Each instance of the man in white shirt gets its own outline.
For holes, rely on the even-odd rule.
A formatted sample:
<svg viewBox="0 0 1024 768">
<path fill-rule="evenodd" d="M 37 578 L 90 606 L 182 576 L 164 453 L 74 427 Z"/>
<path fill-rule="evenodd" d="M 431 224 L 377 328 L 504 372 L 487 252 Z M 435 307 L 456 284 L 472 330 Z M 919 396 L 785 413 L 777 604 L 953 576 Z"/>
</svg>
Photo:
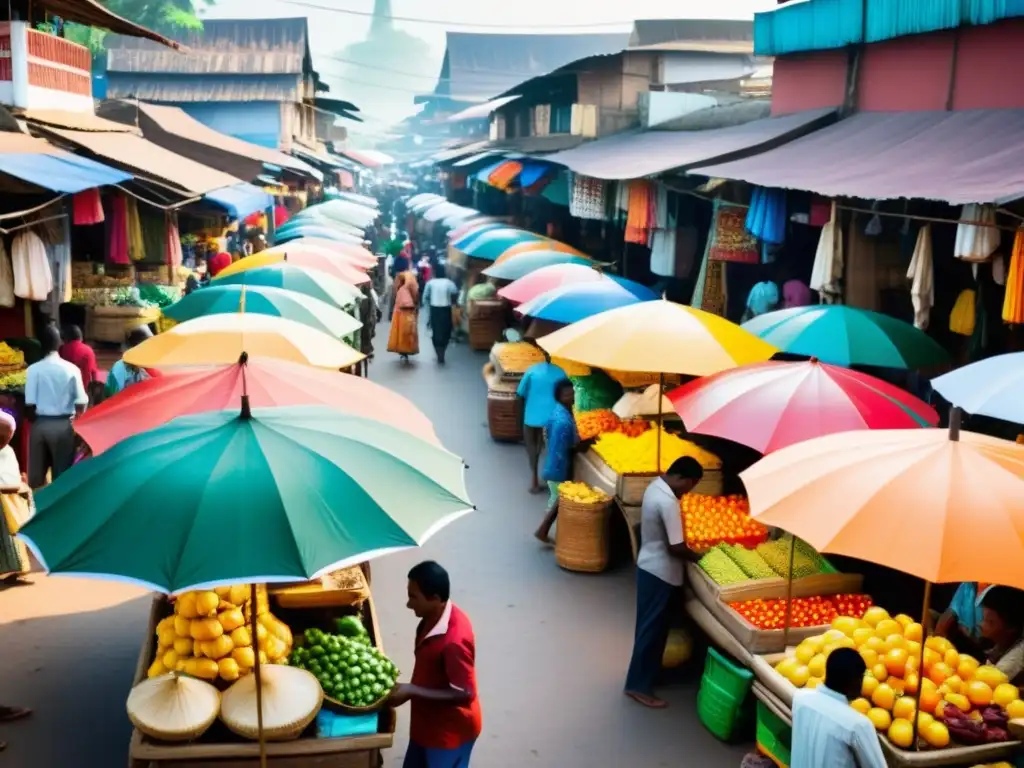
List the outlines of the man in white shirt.
<svg viewBox="0 0 1024 768">
<path fill-rule="evenodd" d="M 43 359 L 28 367 L 26 374 L 25 397 L 27 416 L 32 423 L 29 444 L 29 485 L 35 490 L 46 484 L 47 470 L 54 480 L 73 464 L 75 451 L 75 434 L 71 419 L 84 413 L 88 400 L 78 367 L 60 357 L 58 351 L 61 344 L 61 337 L 55 325 L 48 325 L 42 331 L 40 339 L 44 354 Z"/>
<path fill-rule="evenodd" d="M 664 708 L 668 704 L 653 695 L 654 682 L 659 671 L 671 620 L 670 609 L 673 595 L 683 583 L 685 561 L 700 559 L 685 545 L 685 535 L 679 499 L 699 483 L 704 473 L 700 465 L 693 457 L 682 457 L 674 462 L 666 473 L 650 484 L 643 496 L 641 518 L 641 545 L 637 562 L 637 612 L 634 647 L 625 686 L 625 694 L 642 705 L 652 708 Z"/>
<path fill-rule="evenodd" d="M 791 768 L 885 768 L 887 764 L 873 725 L 866 717 L 850 707 L 849 701 L 860 696 L 866 665 L 859 653 L 850 648 L 838 648 L 828 655 L 824 684 L 814 689 L 798 691 L 794 694 Z"/>
</svg>

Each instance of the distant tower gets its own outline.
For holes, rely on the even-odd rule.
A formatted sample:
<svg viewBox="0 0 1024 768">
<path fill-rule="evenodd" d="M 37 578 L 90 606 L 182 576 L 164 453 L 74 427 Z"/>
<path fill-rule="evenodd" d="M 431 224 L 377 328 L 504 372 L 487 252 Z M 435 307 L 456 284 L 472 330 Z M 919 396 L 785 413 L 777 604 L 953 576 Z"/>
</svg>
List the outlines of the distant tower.
<svg viewBox="0 0 1024 768">
<path fill-rule="evenodd" d="M 373 39 L 386 35 L 392 31 L 392 9 L 390 0 L 375 0 L 372 20 L 368 38 Z"/>
</svg>

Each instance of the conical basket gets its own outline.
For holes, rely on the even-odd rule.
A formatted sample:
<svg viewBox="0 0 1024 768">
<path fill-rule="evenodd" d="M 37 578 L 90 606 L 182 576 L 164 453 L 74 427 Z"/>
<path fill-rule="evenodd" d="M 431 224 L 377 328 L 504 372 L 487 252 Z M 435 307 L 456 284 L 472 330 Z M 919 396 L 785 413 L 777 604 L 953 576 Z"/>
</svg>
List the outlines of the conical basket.
<svg viewBox="0 0 1024 768">
<path fill-rule="evenodd" d="M 593 503 L 583 503 L 560 497 L 556 533 L 555 558 L 558 565 L 568 571 L 594 573 L 601 572 L 607 568 L 609 557 L 608 533 L 611 499 Z"/>
</svg>

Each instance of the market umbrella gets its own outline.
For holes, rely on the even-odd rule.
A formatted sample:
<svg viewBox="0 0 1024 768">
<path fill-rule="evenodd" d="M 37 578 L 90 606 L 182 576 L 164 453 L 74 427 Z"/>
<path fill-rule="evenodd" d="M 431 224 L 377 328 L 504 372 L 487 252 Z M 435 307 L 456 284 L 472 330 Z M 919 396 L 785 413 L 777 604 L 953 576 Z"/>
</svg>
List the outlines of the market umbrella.
<svg viewBox="0 0 1024 768">
<path fill-rule="evenodd" d="M 259 253 L 263 253 L 267 251 L 276 252 L 280 249 L 313 247 L 334 254 L 340 255 L 362 266 L 364 262 L 372 266 L 378 262 L 377 256 L 361 245 L 312 237 L 300 237 L 284 244 L 271 247 Z"/>
<path fill-rule="evenodd" d="M 511 247 L 526 242 L 533 242 L 548 243 L 547 239 L 542 236 L 522 230 L 516 230 L 509 233 L 503 233 L 496 231 L 485 233 L 460 249 L 475 258 L 494 261 Z M 552 251 L 557 250 L 549 247 L 547 250 Z"/>
<path fill-rule="evenodd" d="M 238 285 L 218 285 L 214 284 L 191 293 L 163 310 L 163 314 L 178 323 L 214 314 L 251 313 L 286 318 L 318 330 L 339 339 L 362 328 L 361 322 L 343 311 L 325 302 L 298 292 L 280 288 Z"/>
<path fill-rule="evenodd" d="M 469 231 L 463 235 L 453 239 L 453 244 L 460 250 L 473 243 L 486 238 L 504 237 L 524 232 L 523 230 L 513 227 L 505 223 L 496 222 L 492 225 Z M 540 236 L 533 236 L 533 233 L 525 233 L 541 240 Z"/>
<path fill-rule="evenodd" d="M 775 348 L 732 323 L 716 315 L 665 300 L 640 303 L 608 311 L 577 322 L 539 339 L 538 344 L 552 356 L 608 370 L 628 372 L 679 374 L 701 376 L 768 359 L 776 352 Z M 524 256 L 509 263 L 513 264 L 530 257 Z"/>
<path fill-rule="evenodd" d="M 326 246 L 308 243 L 305 239 L 301 239 L 263 250 L 253 256 L 271 256 L 294 257 L 298 254 L 313 254 L 313 258 L 324 257 L 353 267 L 361 271 L 368 271 L 377 265 L 378 259 L 368 251 L 358 246 L 349 246 L 351 250 L 334 249 Z"/>
<path fill-rule="evenodd" d="M 1024 352 L 1015 352 L 985 359 L 952 371 L 932 380 L 932 388 L 948 401 L 970 413 L 1022 424 L 1024 419 Z"/>
<path fill-rule="evenodd" d="M 526 253 L 534 252 L 540 250 L 552 250 L 576 255 L 585 256 L 582 252 L 566 244 L 556 240 L 548 239 L 543 239 L 545 240 L 521 242 L 509 247 L 505 250 L 495 259 L 495 263 L 502 263 L 510 259 Z"/>
<path fill-rule="evenodd" d="M 348 368 L 362 360 L 365 356 L 346 344 L 326 334 L 291 320 L 259 314 L 238 313 L 211 315 L 184 322 L 128 350 L 123 357 L 125 362 L 138 367 L 159 369 L 181 366 L 205 366 L 231 364 L 239 361 L 244 353 L 251 359 L 278 359 L 336 370 Z"/>
<path fill-rule="evenodd" d="M 355 416 L 366 416 L 395 427 L 430 443 L 440 444 L 431 423 L 419 409 L 405 398 L 367 379 L 280 360 L 247 360 L 243 362 L 210 369 L 177 372 L 139 382 L 89 410 L 74 422 L 75 429 L 96 456 L 124 439 L 159 426 L 180 416 L 241 406 L 243 392 L 247 392 L 252 407 L 260 408 L 280 406 L 321 405 Z"/>
<path fill-rule="evenodd" d="M 269 253 L 261 252 L 238 260 L 217 274 L 212 283 L 243 272 L 283 263 L 298 267 L 308 268 L 327 273 L 352 286 L 358 286 L 371 283 L 370 279 L 365 271 L 341 259 L 320 251 L 301 249 L 289 253 L 286 248 L 283 255 L 279 249 Z"/>
<path fill-rule="evenodd" d="M 281 288 L 301 293 L 330 304 L 340 309 L 354 305 L 365 298 L 360 289 L 324 271 L 302 267 L 284 261 L 258 266 L 242 271 L 236 271 L 227 275 L 221 274 L 208 287 L 228 285 L 242 285 Z"/>
<path fill-rule="evenodd" d="M 521 305 L 516 309 L 520 315 L 563 324 L 574 323 L 602 312 L 639 303 L 643 301 L 652 301 L 658 298 L 656 293 L 637 283 L 626 280 L 615 280 L 605 277 L 599 281 L 563 286 L 544 293 Z"/>
<path fill-rule="evenodd" d="M 906 369 L 916 369 L 948 362 L 948 355 L 942 347 L 922 331 L 907 323 L 880 313 L 841 305 L 818 305 L 779 310 L 758 316 L 743 325 L 745 329 L 777 347 L 781 352 L 818 358 L 824 362 L 845 366 L 860 365 Z"/>
<path fill-rule="evenodd" d="M 523 277 L 540 268 L 557 264 L 575 264 L 594 267 L 599 264 L 585 257 L 553 251 L 538 251 L 521 255 L 516 258 L 500 264 L 492 264 L 482 272 L 485 276 L 512 281 Z"/>
<path fill-rule="evenodd" d="M 486 231 L 505 228 L 508 226 L 501 222 L 497 222 L 490 218 L 472 219 L 461 223 L 449 231 L 448 236 L 449 241 L 453 243 L 463 238 L 475 233 L 481 234 Z"/>
<path fill-rule="evenodd" d="M 575 264 L 558 264 L 538 269 L 498 290 L 498 295 L 515 305 L 527 302 L 546 292 L 568 285 L 577 285 L 602 280 L 602 273 L 591 266 Z"/>
<path fill-rule="evenodd" d="M 362 244 L 365 239 L 362 235 L 353 234 L 328 226 L 309 223 L 303 223 L 287 230 L 275 232 L 275 243 L 279 244 L 301 238 L 313 237 L 358 245 Z"/>
<path fill-rule="evenodd" d="M 930 406 L 904 391 L 877 378 L 842 367 L 819 363 L 813 359 L 808 362 L 763 362 L 732 369 L 689 382 L 669 393 L 668 398 L 690 432 L 710 435 L 734 441 L 766 454 L 802 441 L 825 435 L 859 429 L 903 429 L 936 426 L 939 416 Z"/>
</svg>

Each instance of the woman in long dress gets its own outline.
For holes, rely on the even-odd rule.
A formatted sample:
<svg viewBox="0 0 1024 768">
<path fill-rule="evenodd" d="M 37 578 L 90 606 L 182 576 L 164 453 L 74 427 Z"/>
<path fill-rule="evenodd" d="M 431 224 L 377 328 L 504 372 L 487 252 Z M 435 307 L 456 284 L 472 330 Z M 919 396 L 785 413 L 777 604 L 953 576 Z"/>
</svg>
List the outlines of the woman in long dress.
<svg viewBox="0 0 1024 768">
<path fill-rule="evenodd" d="M 410 355 L 419 354 L 418 331 L 418 318 L 419 292 L 416 277 L 410 270 L 396 275 L 394 287 L 394 308 L 387 350 L 399 354 L 403 362 L 407 362 Z"/>
<path fill-rule="evenodd" d="M 22 577 L 31 571 L 31 563 L 26 545 L 14 536 L 19 528 L 26 523 L 31 515 L 30 493 L 23 480 L 16 454 L 9 443 L 15 433 L 16 425 L 14 418 L 4 411 L 0 411 L 0 495 L 0 569 L 0 577 L 4 585 L 27 584 Z"/>
</svg>

